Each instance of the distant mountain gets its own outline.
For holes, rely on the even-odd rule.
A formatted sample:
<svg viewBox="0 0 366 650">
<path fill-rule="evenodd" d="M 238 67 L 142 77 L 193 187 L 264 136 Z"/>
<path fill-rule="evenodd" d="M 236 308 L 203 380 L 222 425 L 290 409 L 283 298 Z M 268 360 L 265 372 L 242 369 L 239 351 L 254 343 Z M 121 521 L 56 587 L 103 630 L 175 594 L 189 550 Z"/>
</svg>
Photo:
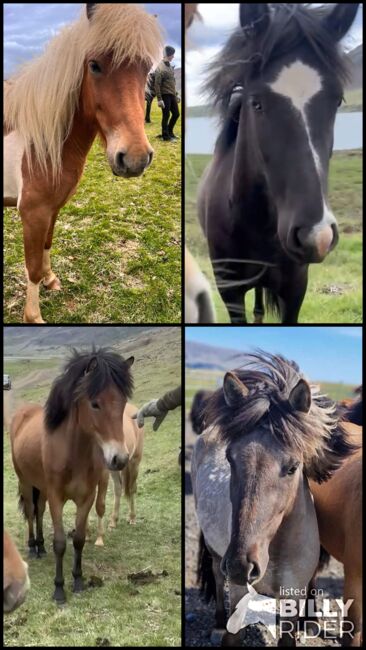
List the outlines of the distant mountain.
<svg viewBox="0 0 366 650">
<path fill-rule="evenodd" d="M 349 88 L 353 89 L 357 89 L 362 88 L 363 72 L 363 45 L 361 44 L 349 52 L 347 55 L 351 62 L 351 66 L 352 76 Z"/>
<path fill-rule="evenodd" d="M 186 367 L 193 368 L 200 368 L 224 370 L 235 368 L 240 366 L 244 361 L 245 355 L 240 351 L 223 348 L 214 347 L 206 344 L 189 341 L 186 341 L 185 347 L 186 357 Z"/>
<path fill-rule="evenodd" d="M 51 353 L 61 357 L 72 347 L 79 349 L 85 347 L 92 347 L 92 345 L 109 347 L 125 345 L 140 336 L 150 335 L 152 330 L 161 329 L 146 326 L 122 327 L 104 327 L 90 326 L 86 327 L 70 326 L 59 326 L 55 327 L 49 326 L 36 327 L 18 326 L 5 328 L 4 335 L 4 356 L 34 356 Z"/>
</svg>

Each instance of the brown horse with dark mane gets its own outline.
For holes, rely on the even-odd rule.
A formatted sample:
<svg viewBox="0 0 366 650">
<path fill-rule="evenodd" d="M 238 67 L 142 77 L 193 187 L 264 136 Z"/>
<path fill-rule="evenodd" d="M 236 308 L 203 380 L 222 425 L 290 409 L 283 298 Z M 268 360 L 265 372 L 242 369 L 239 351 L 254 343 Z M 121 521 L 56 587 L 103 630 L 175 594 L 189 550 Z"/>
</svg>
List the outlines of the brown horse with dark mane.
<svg viewBox="0 0 366 650">
<path fill-rule="evenodd" d="M 44 408 L 38 405 L 25 406 L 15 414 L 10 429 L 13 462 L 19 481 L 20 500 L 29 528 L 29 551 L 31 556 L 44 554 L 43 517 L 46 501 L 48 501 L 54 530 L 53 546 L 56 558 L 56 570 L 54 598 L 58 604 L 65 603 L 63 567 L 63 558 L 66 548 L 66 537 L 63 525 L 63 508 L 66 501 L 72 500 L 77 506 L 74 537 L 73 591 L 77 592 L 84 589 L 81 563 L 88 515 L 94 501 L 98 483 L 108 480 L 105 469 L 116 471 L 122 470 L 130 459 L 124 436 L 123 417 L 127 402 L 133 391 L 133 381 L 130 370 L 134 357 L 125 359 L 115 352 L 101 349 L 87 353 L 75 353 L 66 365 L 63 372 L 54 382 Z M 103 490 L 99 489 L 96 504 L 98 518 L 103 519 L 105 507 Z M 36 518 L 36 538 L 32 526 Z"/>
</svg>

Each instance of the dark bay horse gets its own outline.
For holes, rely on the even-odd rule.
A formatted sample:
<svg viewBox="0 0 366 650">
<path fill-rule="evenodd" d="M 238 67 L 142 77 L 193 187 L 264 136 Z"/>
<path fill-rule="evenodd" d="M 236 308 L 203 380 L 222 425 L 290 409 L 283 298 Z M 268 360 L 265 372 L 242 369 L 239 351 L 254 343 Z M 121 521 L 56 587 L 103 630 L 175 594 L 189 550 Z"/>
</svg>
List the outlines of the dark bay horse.
<svg viewBox="0 0 366 650">
<path fill-rule="evenodd" d="M 281 589 L 301 589 L 304 594 L 318 564 L 320 547 L 316 514 L 309 487 L 309 480 L 319 483 L 330 478 L 344 460 L 354 452 L 355 447 L 348 439 L 335 411 L 335 404 L 307 383 L 296 364 L 281 357 L 260 352 L 249 356 L 243 368 L 225 374 L 223 386 L 210 397 L 203 413 L 207 428 L 198 439 L 192 456 L 192 482 L 198 519 L 205 546 L 212 560 L 216 602 L 216 625 L 223 634 L 223 645 L 239 645 L 238 635 L 225 632 L 224 579 L 228 581 L 230 600 L 230 615 L 247 591 L 247 583 L 254 585 L 258 593 L 281 599 L 286 597 Z M 296 645 L 295 630 L 282 630 L 279 645 Z M 202 555 L 203 565 L 207 559 L 207 552 Z M 295 592 L 291 599 L 300 598 Z M 296 616 L 291 623 L 296 626 Z"/>
<path fill-rule="evenodd" d="M 22 219 L 26 269 L 28 284 L 24 320 L 29 323 L 43 323 L 39 305 L 39 289 L 41 281 L 48 290 L 58 290 L 62 287 L 51 267 L 50 256 L 54 226 L 59 211 L 75 192 L 81 178 L 86 158 L 98 133 L 105 147 L 109 164 L 114 175 L 128 178 L 141 175 L 151 162 L 153 153 L 144 131 L 144 92 L 147 75 L 154 61 L 159 61 L 162 48 L 161 32 L 155 17 L 136 4 L 120 3 L 89 3 L 78 21 L 65 29 L 51 42 L 43 55 L 28 64 L 4 85 L 4 203 L 9 206 L 17 206 Z"/>
<path fill-rule="evenodd" d="M 8 532 L 4 530 L 3 543 L 3 569 L 4 573 L 3 588 L 3 609 L 4 613 L 11 612 L 23 603 L 30 586 L 27 563 L 23 561 L 15 544 Z"/>
<path fill-rule="evenodd" d="M 347 66 L 338 44 L 351 27 L 359 4 L 337 4 L 329 10 L 291 3 L 255 4 L 240 4 L 240 24 L 210 67 L 210 74 L 206 86 L 221 114 L 221 128 L 212 160 L 202 179 L 198 200 L 200 222 L 208 242 L 210 256 L 218 288 L 233 323 L 246 323 L 245 293 L 255 287 L 255 322 L 261 323 L 264 313 L 262 289 L 266 290 L 267 304 L 280 314 L 282 323 L 296 323 L 306 291 L 309 263 L 321 262 L 337 243 L 338 236 L 336 220 L 327 202 L 327 184 L 329 161 L 332 154 L 334 121 L 347 78 Z"/>
<path fill-rule="evenodd" d="M 63 558 L 66 548 L 66 537 L 63 525 L 63 508 L 66 500 L 73 500 L 77 507 L 74 536 L 73 588 L 76 593 L 84 588 L 81 563 L 88 515 L 94 501 L 98 484 L 109 481 L 105 470 L 120 471 L 128 464 L 129 456 L 124 434 L 123 417 L 127 401 L 134 389 L 130 368 L 135 358 L 125 359 L 115 352 L 101 349 L 86 353 L 75 352 L 66 365 L 63 372 L 54 382 L 44 408 L 38 405 L 25 406 L 15 414 L 10 429 L 13 462 L 19 481 L 20 504 L 28 521 L 29 533 L 29 551 L 31 556 L 44 555 L 43 518 L 45 507 L 48 500 L 54 531 L 53 546 L 56 558 L 56 570 L 54 598 L 58 604 L 65 602 L 63 567 Z M 98 533 L 105 510 L 104 489 L 98 489 L 96 509 L 99 518 Z M 36 539 L 32 526 L 36 518 Z"/>
</svg>

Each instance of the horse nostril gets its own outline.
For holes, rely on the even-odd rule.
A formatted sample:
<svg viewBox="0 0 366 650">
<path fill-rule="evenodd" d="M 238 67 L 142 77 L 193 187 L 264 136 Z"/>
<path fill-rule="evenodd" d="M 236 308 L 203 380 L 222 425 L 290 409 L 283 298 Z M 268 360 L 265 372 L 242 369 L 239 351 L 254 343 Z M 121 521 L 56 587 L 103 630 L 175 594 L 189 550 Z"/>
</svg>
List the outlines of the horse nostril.
<svg viewBox="0 0 366 650">
<path fill-rule="evenodd" d="M 258 563 L 254 561 L 250 561 L 248 566 L 248 570 L 247 581 L 251 584 L 256 580 L 258 579 L 260 575 L 260 571 Z"/>
<path fill-rule="evenodd" d="M 148 155 L 148 166 L 150 165 L 153 159 L 153 152 L 150 152 Z"/>
<path fill-rule="evenodd" d="M 111 464 L 112 468 L 116 468 L 118 464 L 118 456 L 116 455 L 114 455 L 112 459 Z"/>
<path fill-rule="evenodd" d="M 116 156 L 116 166 L 117 164 L 118 168 L 122 168 L 125 166 L 124 161 L 125 153 L 121 151 L 119 151 Z"/>
<path fill-rule="evenodd" d="M 293 239 L 292 237 L 294 247 L 297 248 L 301 249 L 302 245 L 299 234 L 300 230 L 300 228 L 295 228 L 293 231 Z"/>
</svg>

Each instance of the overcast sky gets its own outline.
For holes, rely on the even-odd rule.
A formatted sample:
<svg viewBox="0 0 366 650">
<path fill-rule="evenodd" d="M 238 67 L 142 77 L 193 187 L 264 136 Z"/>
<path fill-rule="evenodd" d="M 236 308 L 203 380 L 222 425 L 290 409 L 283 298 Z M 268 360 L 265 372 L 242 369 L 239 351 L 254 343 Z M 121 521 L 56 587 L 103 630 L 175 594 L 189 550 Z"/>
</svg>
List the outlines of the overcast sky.
<svg viewBox="0 0 366 650">
<path fill-rule="evenodd" d="M 207 103 L 207 98 L 201 95 L 200 87 L 204 78 L 204 67 L 211 58 L 217 54 L 232 32 L 239 25 L 239 4 L 208 4 L 200 4 L 199 8 L 203 21 L 195 21 L 189 31 L 188 48 L 186 55 L 186 83 L 187 105 L 190 106 Z M 351 49 L 362 43 L 362 3 L 350 32 L 344 39 L 345 49 Z"/>
<path fill-rule="evenodd" d="M 4 3 L 4 73 L 6 78 L 12 74 L 20 64 L 42 53 L 45 44 L 58 33 L 61 28 L 77 19 L 84 5 L 77 3 L 62 4 L 40 3 L 28 4 Z M 158 15 L 159 20 L 165 30 L 166 36 L 166 43 L 176 48 L 174 63 L 177 67 L 181 67 L 181 5 L 177 3 L 145 3 L 144 6 L 149 13 Z"/>
</svg>

